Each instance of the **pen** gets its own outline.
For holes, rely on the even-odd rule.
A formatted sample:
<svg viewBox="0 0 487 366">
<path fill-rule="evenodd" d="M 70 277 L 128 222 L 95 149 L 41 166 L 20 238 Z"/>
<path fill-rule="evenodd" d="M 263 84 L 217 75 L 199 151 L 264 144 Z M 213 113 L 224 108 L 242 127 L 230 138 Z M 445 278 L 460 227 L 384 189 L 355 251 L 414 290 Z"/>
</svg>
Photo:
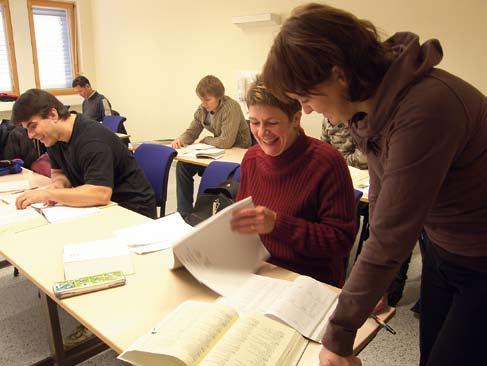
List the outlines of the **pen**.
<svg viewBox="0 0 487 366">
<path fill-rule="evenodd" d="M 383 321 L 376 315 L 375 314 L 371 314 L 371 316 L 381 327 L 385 329 L 392 334 L 396 335 L 396 331 L 393 328 Z"/>
</svg>

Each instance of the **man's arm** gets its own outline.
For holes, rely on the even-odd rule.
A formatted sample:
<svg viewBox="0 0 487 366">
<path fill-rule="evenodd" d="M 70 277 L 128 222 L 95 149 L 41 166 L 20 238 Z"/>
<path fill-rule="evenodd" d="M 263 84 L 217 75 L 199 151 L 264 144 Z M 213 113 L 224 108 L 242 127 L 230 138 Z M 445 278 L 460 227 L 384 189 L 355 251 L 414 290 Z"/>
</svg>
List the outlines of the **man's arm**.
<svg viewBox="0 0 487 366">
<path fill-rule="evenodd" d="M 200 107 L 195 112 L 193 120 L 190 125 L 182 135 L 178 138 L 183 146 L 192 144 L 199 136 L 203 129 L 203 122 L 202 120 L 204 117 Z"/>
<path fill-rule="evenodd" d="M 69 180 L 64 174 L 61 169 L 51 169 L 51 182 L 49 188 L 71 188 L 72 186 Z"/>
<path fill-rule="evenodd" d="M 54 188 L 40 189 L 27 191 L 18 197 L 16 201 L 16 208 L 23 209 L 35 203 L 42 203 L 46 204 L 59 203 L 67 206 L 84 207 L 105 205 L 109 203 L 112 193 L 112 188 L 104 186 L 99 186 L 87 184 L 73 188 Z"/>
</svg>

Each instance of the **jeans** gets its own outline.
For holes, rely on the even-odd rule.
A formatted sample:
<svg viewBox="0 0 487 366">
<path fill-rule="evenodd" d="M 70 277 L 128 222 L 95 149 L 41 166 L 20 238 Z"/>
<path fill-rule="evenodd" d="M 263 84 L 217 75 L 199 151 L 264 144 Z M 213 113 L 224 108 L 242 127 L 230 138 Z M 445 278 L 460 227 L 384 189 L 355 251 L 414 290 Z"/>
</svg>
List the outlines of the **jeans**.
<svg viewBox="0 0 487 366">
<path fill-rule="evenodd" d="M 194 182 L 193 176 L 197 174 L 201 176 L 205 169 L 205 167 L 188 163 L 178 162 L 176 166 L 176 177 L 177 205 L 177 210 L 183 218 L 189 215 L 193 210 Z"/>
<path fill-rule="evenodd" d="M 485 356 L 485 334 L 487 327 L 487 273 L 477 272 L 448 262 L 439 255 L 434 244 L 430 242 L 424 249 L 421 291 L 420 340 L 420 349 L 421 353 L 420 366 L 478 365 L 486 363 Z"/>
</svg>

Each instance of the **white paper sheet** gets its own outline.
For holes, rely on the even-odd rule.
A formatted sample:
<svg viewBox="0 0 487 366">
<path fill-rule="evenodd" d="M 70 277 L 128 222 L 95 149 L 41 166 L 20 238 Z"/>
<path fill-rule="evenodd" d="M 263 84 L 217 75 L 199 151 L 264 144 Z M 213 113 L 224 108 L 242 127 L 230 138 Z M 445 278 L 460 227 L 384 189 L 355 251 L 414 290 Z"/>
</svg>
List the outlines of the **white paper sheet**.
<svg viewBox="0 0 487 366">
<path fill-rule="evenodd" d="M 89 242 L 65 245 L 64 248 L 64 267 L 66 280 L 115 271 L 122 271 L 125 275 L 134 273 L 132 262 L 130 257 L 130 253 L 126 244 L 115 239 L 109 239 L 105 240 L 100 240 Z"/>
<path fill-rule="evenodd" d="M 170 248 L 186 234 L 193 230 L 193 227 L 186 223 L 178 212 L 147 223 L 133 226 L 115 231 L 114 233 L 119 240 L 125 243 L 129 246 L 131 251 L 140 254 Z"/>
<path fill-rule="evenodd" d="M 12 181 L 4 181 L 0 180 L 0 193 L 9 192 L 20 191 L 24 191 L 32 188 L 30 185 L 29 181 L 27 179 L 23 178 L 18 180 Z"/>
</svg>

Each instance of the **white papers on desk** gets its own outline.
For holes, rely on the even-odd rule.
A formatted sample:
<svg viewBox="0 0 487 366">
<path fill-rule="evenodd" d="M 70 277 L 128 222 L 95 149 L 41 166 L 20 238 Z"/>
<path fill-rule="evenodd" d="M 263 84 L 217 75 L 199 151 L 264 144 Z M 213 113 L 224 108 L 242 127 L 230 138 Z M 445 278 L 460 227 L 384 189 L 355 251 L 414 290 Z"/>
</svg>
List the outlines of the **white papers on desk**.
<svg viewBox="0 0 487 366">
<path fill-rule="evenodd" d="M 193 143 L 195 144 L 188 145 L 183 148 L 190 151 L 192 151 L 205 150 L 214 148 L 214 146 L 208 144 L 200 143 Z"/>
<path fill-rule="evenodd" d="M 73 207 L 61 205 L 49 206 L 45 207 L 43 203 L 37 203 L 32 205 L 32 207 L 41 211 L 42 213 L 50 223 L 55 223 L 62 222 L 68 220 L 75 219 L 100 212 L 100 209 L 96 207 Z"/>
<path fill-rule="evenodd" d="M 19 191 L 23 191 L 28 190 L 32 188 L 28 180 L 24 178 L 22 178 L 22 179 L 10 181 L 1 181 L 0 179 L 0 193 L 9 192 Z"/>
<path fill-rule="evenodd" d="M 173 251 L 179 260 L 195 278 L 219 294 L 227 297 L 244 284 L 269 256 L 268 252 L 262 244 L 258 235 L 243 235 L 231 230 L 230 221 L 234 210 L 254 206 L 249 196 L 247 199 L 238 202 L 228 207 L 201 223 L 178 243 L 174 246 Z"/>
<path fill-rule="evenodd" d="M 365 196 L 368 196 L 369 192 L 369 187 L 370 183 L 368 178 L 360 181 L 356 188 L 357 189 L 361 191 Z"/>
<path fill-rule="evenodd" d="M 4 205 L 0 207 L 0 234 L 9 232 L 11 233 L 15 233 L 32 228 L 48 224 L 44 217 L 31 207 L 27 207 L 26 209 L 16 209 L 15 205 Z"/>
<path fill-rule="evenodd" d="M 141 254 L 170 248 L 186 234 L 193 230 L 193 227 L 186 223 L 178 212 L 147 223 L 133 226 L 115 231 L 114 233 L 120 241 L 125 243 L 129 246 L 129 250 L 138 254 Z"/>
<path fill-rule="evenodd" d="M 64 265 L 65 279 L 68 280 L 115 271 L 122 271 L 125 275 L 134 273 L 132 262 L 130 257 L 130 253 L 126 244 L 114 239 L 108 239 L 82 243 L 66 245 L 64 247 Z"/>
<path fill-rule="evenodd" d="M 253 275 L 240 289 L 231 296 L 222 298 L 218 301 L 235 307 L 239 313 L 253 313 L 257 312 L 288 325 L 295 329 L 309 339 L 320 342 L 324 334 L 329 318 L 335 309 L 338 299 L 338 293 L 322 283 L 306 276 L 299 276 L 293 281 L 281 280 L 257 275 Z"/>
<path fill-rule="evenodd" d="M 24 193 L 22 192 L 16 192 L 18 193 L 13 193 L 0 196 L 0 200 L 9 205 L 15 205 L 16 200 L 18 196 L 19 196 Z"/>
</svg>

